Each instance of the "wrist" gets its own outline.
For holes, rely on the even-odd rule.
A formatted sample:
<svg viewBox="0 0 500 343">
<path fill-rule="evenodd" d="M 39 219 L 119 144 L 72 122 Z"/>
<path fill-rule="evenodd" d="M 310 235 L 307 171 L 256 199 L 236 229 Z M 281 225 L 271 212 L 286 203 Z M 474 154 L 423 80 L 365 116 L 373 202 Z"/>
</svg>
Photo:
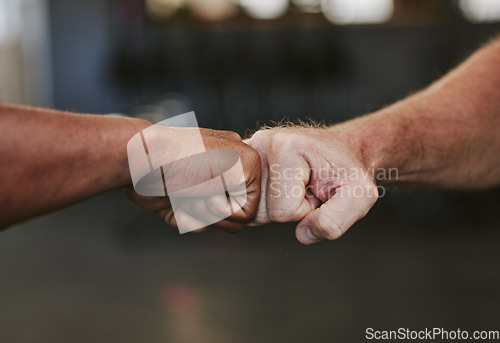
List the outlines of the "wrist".
<svg viewBox="0 0 500 343">
<path fill-rule="evenodd" d="M 127 148 L 127 144 L 132 137 L 146 128 L 152 125 L 152 123 L 146 120 L 135 118 L 126 118 L 121 117 L 112 119 L 120 120 L 117 133 L 115 131 L 115 143 L 110 145 L 115 147 L 119 153 L 116 159 L 116 166 L 115 170 L 116 174 L 116 183 L 113 188 L 117 188 L 128 187 L 132 185 L 131 175 L 129 167 Z"/>
<path fill-rule="evenodd" d="M 334 137 L 339 138 L 344 142 L 349 150 L 354 153 L 365 169 L 370 170 L 379 168 L 380 166 L 375 154 L 374 149 L 375 138 L 368 125 L 364 123 L 364 117 L 359 118 L 335 125 L 327 128 L 329 135 L 333 135 Z"/>
<path fill-rule="evenodd" d="M 395 124 L 395 120 L 387 120 L 389 117 L 394 118 L 392 111 L 388 109 L 367 115 L 327 128 L 331 133 L 343 140 L 348 147 L 356 156 L 366 170 L 373 176 L 374 180 L 377 184 L 386 184 L 393 183 L 397 180 L 402 161 L 398 161 L 397 149 L 394 149 L 395 139 L 398 129 Z"/>
</svg>

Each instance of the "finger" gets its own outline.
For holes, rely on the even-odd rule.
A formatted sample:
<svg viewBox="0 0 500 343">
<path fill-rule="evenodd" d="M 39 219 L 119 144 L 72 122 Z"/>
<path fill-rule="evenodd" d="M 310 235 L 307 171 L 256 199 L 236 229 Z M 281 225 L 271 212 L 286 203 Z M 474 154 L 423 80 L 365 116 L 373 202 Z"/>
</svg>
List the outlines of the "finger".
<svg viewBox="0 0 500 343">
<path fill-rule="evenodd" d="M 200 233 L 206 230 L 207 228 L 208 227 L 204 227 L 199 229 L 198 229 L 190 231 L 190 232 L 195 233 Z"/>
<path fill-rule="evenodd" d="M 224 219 L 229 218 L 234 210 L 233 203 L 226 194 L 219 194 L 211 197 L 207 199 L 206 205 L 209 212 L 220 220 Z"/>
<path fill-rule="evenodd" d="M 163 209 L 167 208 L 171 208 L 171 203 L 169 197 L 153 197 L 141 195 L 137 193 L 131 188 L 123 188 L 123 192 L 128 199 L 136 205 L 142 208 L 157 212 Z"/>
<path fill-rule="evenodd" d="M 307 214 L 298 224 L 296 230 L 296 236 L 299 241 L 304 244 L 312 244 L 324 239 L 331 240 L 337 239 L 341 236 L 357 221 L 365 216 L 376 201 L 378 195 L 377 188 L 373 185 L 367 184 L 365 187 L 358 186 L 356 191 L 351 187 L 346 186 L 340 187 L 332 197 L 325 203 L 318 208 Z M 364 191 L 360 192 L 361 188 Z"/>
<path fill-rule="evenodd" d="M 222 220 L 211 225 L 215 227 L 231 233 L 235 233 L 240 231 L 243 229 L 244 225 L 243 223 L 231 222 L 233 221 L 226 220 Z"/>
<path fill-rule="evenodd" d="M 244 223 L 248 223 L 254 220 L 257 214 L 260 198 L 260 185 L 261 181 L 259 177 L 251 183 L 246 185 L 246 195 L 241 195 L 232 193 L 228 193 L 228 201 L 231 205 L 232 209 L 232 212 L 228 219 L 232 221 Z"/>
<path fill-rule="evenodd" d="M 181 209 L 177 209 L 175 212 L 177 216 L 181 218 L 183 225 L 191 228 L 200 227 L 196 229 L 191 229 L 180 233 L 190 232 L 197 233 L 203 232 L 208 226 L 199 227 L 204 223 L 199 222 Z M 176 228 L 179 228 L 174 212 L 171 207 L 170 209 L 163 209 L 158 212 L 158 215 L 164 220 L 166 224 Z"/>
<path fill-rule="evenodd" d="M 207 201 L 207 208 L 212 214 L 220 219 L 225 219 L 232 222 L 241 223 L 250 223 L 255 217 L 255 210 L 260 195 L 255 191 L 249 189 L 248 194 L 239 196 L 237 195 L 233 195 L 221 194 L 209 197 Z"/>
<path fill-rule="evenodd" d="M 208 207 L 210 199 L 196 199 L 189 202 L 189 207 L 185 207 L 183 208 L 186 213 L 200 222 L 206 224 L 206 226 L 214 226 L 225 230 L 231 232 L 236 232 L 240 230 L 243 226 L 242 224 L 229 221 L 223 219 L 228 216 L 221 212 L 217 214 L 212 213 Z M 227 200 L 225 205 L 227 208 Z"/>
<path fill-rule="evenodd" d="M 312 210 L 313 210 L 321 206 L 322 202 L 315 196 L 308 185 L 307 187 L 306 185 L 306 195 L 305 193 L 306 198 L 309 202 Z"/>
<path fill-rule="evenodd" d="M 206 226 L 208 226 L 214 222 L 220 220 L 220 218 L 216 218 L 211 214 L 206 205 L 205 199 L 201 198 L 189 198 L 183 199 L 179 202 L 179 209 L 180 209 L 190 216 Z M 179 210 L 177 209 L 174 211 L 176 212 Z"/>
<path fill-rule="evenodd" d="M 296 147 L 289 135 L 278 130 L 262 130 L 255 133 L 250 140 L 245 140 L 245 143 L 250 144 L 260 155 L 262 170 L 261 197 L 256 217 L 252 224 L 257 225 L 264 224 L 270 221 L 283 222 L 301 220 L 312 208 L 310 199 L 306 197 L 306 189 L 310 176 L 310 167 L 303 157 L 295 155 Z"/>
<path fill-rule="evenodd" d="M 259 154 L 261 161 L 261 175 L 259 192 L 256 195 L 256 201 L 258 201 L 258 204 L 255 217 L 252 222 L 252 225 L 256 226 L 265 224 L 270 222 L 267 212 L 266 193 L 268 177 L 268 165 L 267 156 L 263 151 L 262 154 L 259 150 Z"/>
<path fill-rule="evenodd" d="M 309 181 L 310 168 L 306 161 L 298 156 L 290 157 L 280 152 L 278 154 L 274 153 L 274 158 L 269 159 L 269 167 L 266 194 L 266 209 L 270 220 L 277 222 L 287 222 L 300 220 L 312 209 L 311 204 L 306 196 L 306 186 Z"/>
<path fill-rule="evenodd" d="M 220 200 L 222 204 L 217 205 L 224 209 L 224 214 L 221 219 L 230 216 L 231 220 L 239 222 L 250 222 L 256 215 L 260 192 L 260 158 L 256 151 L 242 143 L 241 146 L 245 149 L 240 149 L 239 156 L 236 154 L 236 161 L 232 162 L 230 168 L 224 167 L 227 162 L 221 162 L 227 160 L 227 157 L 218 150 L 210 151 L 211 167 L 214 175 L 219 176 L 217 179 L 222 183 L 222 192 L 212 194 L 219 196 L 215 198 Z"/>
<path fill-rule="evenodd" d="M 216 214 L 212 213 L 208 207 L 209 201 L 211 199 L 198 199 L 191 199 L 182 203 L 181 208 L 183 212 L 184 212 L 199 223 L 205 226 L 203 229 L 197 229 L 192 232 L 200 232 L 204 230 L 207 226 L 213 226 L 224 230 L 232 233 L 240 231 L 243 227 L 243 224 L 241 223 L 234 222 L 230 220 L 224 220 L 223 218 L 227 217 L 226 213 L 220 212 Z M 225 205 L 227 208 L 227 200 Z"/>
<path fill-rule="evenodd" d="M 201 232 L 208 226 L 204 223 L 191 216 L 187 213 L 182 208 L 178 208 L 174 213 L 176 224 L 179 229 L 180 233 L 193 232 Z"/>
</svg>

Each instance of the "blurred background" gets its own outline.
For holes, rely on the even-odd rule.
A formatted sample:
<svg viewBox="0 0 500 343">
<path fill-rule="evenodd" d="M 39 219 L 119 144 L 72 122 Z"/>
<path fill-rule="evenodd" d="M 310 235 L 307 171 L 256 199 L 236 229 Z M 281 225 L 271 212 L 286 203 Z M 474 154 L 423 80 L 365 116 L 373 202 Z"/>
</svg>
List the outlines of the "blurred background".
<svg viewBox="0 0 500 343">
<path fill-rule="evenodd" d="M 364 342 L 365 329 L 432 328 L 480 330 L 499 330 L 500 302 L 500 189 L 471 193 L 391 189 L 377 203 L 370 214 L 339 240 L 305 247 L 295 241 L 293 224 L 276 224 L 247 229 L 237 235 L 211 230 L 199 235 L 182 235 L 163 224 L 159 218 L 128 203 L 120 191 L 113 191 L 67 209 L 17 225 L 0 233 L 0 342 L 305 342 Z M 381 108 L 436 80 L 500 31 L 500 0 L 93 0 L 0 0 L 0 100 L 80 112 L 139 116 L 156 121 L 194 109 L 200 126 L 237 131 L 242 135 L 273 121 L 311 118 L 333 124 Z"/>
</svg>

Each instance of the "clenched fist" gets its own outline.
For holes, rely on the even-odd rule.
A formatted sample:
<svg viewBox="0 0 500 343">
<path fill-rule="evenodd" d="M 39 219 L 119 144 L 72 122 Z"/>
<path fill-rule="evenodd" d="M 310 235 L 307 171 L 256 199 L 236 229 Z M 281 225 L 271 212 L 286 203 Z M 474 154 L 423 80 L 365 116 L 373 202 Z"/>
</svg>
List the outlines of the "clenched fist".
<svg viewBox="0 0 500 343">
<path fill-rule="evenodd" d="M 297 239 L 304 244 L 310 244 L 325 239 L 331 240 L 340 237 L 358 220 L 364 217 L 377 200 L 378 192 L 368 168 L 363 164 L 361 156 L 353 148 L 348 145 L 345 139 L 331 128 L 316 128 L 290 127 L 257 131 L 247 142 L 251 146 L 258 151 L 261 158 L 262 170 L 262 189 L 259 210 L 253 224 L 263 224 L 271 221 L 278 222 L 299 221 L 296 230 Z"/>
<path fill-rule="evenodd" d="M 244 224 L 252 221 L 256 215 L 260 196 L 261 176 L 260 158 L 257 152 L 242 141 L 240 136 L 233 132 L 193 128 L 161 127 L 152 127 L 143 136 L 143 141 L 149 149 L 148 155 L 151 160 L 161 160 L 162 169 L 156 169 L 158 177 L 144 178 L 148 183 L 141 185 L 143 190 L 154 192 L 158 191 L 168 196 L 149 196 L 148 192 L 141 193 L 139 189 L 125 188 L 125 193 L 132 202 L 139 206 L 156 212 L 169 224 L 180 228 L 181 232 L 192 231 L 202 231 L 208 224 L 233 232 L 240 230 Z M 155 155 L 151 150 L 156 148 Z"/>
</svg>

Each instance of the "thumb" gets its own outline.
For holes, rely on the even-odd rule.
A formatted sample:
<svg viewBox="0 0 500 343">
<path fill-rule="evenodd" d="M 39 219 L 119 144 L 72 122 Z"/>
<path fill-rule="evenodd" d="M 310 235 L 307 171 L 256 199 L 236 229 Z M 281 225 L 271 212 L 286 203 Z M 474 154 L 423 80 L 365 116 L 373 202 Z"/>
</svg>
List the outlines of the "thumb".
<svg viewBox="0 0 500 343">
<path fill-rule="evenodd" d="M 308 213 L 298 224 L 296 230 L 296 237 L 302 243 L 307 245 L 315 243 L 321 240 L 333 240 L 338 238 L 344 234 L 354 223 L 365 216 L 377 200 L 378 195 L 377 188 L 373 185 L 362 186 L 363 192 L 354 192 L 352 188 L 345 186 L 338 188 L 332 197 L 318 208 Z M 355 193 L 363 193 L 361 195 Z"/>
</svg>

